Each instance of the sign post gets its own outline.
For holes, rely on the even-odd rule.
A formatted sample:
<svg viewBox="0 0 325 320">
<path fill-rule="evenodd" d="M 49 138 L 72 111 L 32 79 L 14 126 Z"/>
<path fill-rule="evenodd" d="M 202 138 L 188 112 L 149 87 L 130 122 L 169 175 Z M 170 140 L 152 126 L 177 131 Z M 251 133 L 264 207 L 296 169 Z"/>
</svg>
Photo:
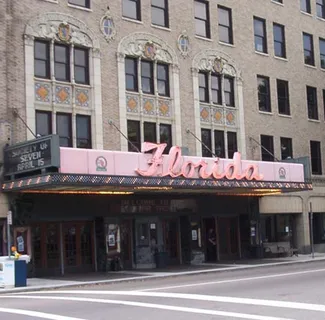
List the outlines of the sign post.
<svg viewBox="0 0 325 320">
<path fill-rule="evenodd" d="M 11 240 L 10 231 L 10 227 L 12 224 L 12 211 L 8 211 L 7 216 L 7 238 L 8 252 L 8 256 L 10 259 L 11 247 Z"/>
<path fill-rule="evenodd" d="M 313 215 L 312 204 L 310 201 L 310 230 L 311 244 L 311 248 L 312 258 L 314 258 L 314 245 L 313 228 Z"/>
</svg>

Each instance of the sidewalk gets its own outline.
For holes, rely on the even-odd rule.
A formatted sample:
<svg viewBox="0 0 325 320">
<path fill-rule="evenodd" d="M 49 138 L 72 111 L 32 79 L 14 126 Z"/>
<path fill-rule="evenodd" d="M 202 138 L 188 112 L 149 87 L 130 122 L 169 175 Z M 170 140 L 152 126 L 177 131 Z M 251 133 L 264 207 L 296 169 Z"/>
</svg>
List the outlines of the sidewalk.
<svg viewBox="0 0 325 320">
<path fill-rule="evenodd" d="M 33 278 L 27 279 L 27 287 L 8 289 L 0 288 L 0 294 L 15 293 L 21 292 L 45 290 L 61 288 L 76 287 L 98 284 L 105 284 L 125 282 L 136 281 L 144 281 L 142 280 L 182 276 L 218 272 L 229 272 L 237 270 L 245 270 L 254 268 L 273 267 L 284 265 L 319 262 L 320 261 L 325 261 L 325 254 L 320 254 L 316 253 L 314 259 L 309 255 L 300 255 L 297 257 L 290 257 L 266 259 L 257 259 L 230 261 L 224 261 L 221 263 L 207 263 L 196 265 L 184 265 L 168 267 L 164 269 L 152 269 L 123 271 L 102 273 L 98 273 L 76 274 L 50 278 Z"/>
</svg>

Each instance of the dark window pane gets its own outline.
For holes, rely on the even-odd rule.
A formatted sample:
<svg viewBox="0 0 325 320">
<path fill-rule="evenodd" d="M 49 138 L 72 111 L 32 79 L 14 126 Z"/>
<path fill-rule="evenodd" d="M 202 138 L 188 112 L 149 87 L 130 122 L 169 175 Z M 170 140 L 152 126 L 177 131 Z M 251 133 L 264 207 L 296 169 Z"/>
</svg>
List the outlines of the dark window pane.
<svg viewBox="0 0 325 320">
<path fill-rule="evenodd" d="M 164 151 L 164 154 L 167 154 L 172 146 L 172 134 L 171 125 L 165 124 L 160 124 L 160 143 L 166 143 L 167 145 Z"/>
<path fill-rule="evenodd" d="M 140 14 L 140 0 L 123 0 L 123 16 L 129 18 L 137 20 L 139 20 L 141 19 Z"/>
<path fill-rule="evenodd" d="M 227 106 L 231 106 L 232 107 L 235 105 L 234 100 L 234 79 L 229 77 L 225 77 L 224 80 L 224 87 L 225 103 Z"/>
<path fill-rule="evenodd" d="M 85 148 L 90 149 L 92 148 L 91 133 L 91 120 L 90 116 L 78 115 L 76 117 L 76 126 L 77 144 L 77 148 Z"/>
<path fill-rule="evenodd" d="M 314 65 L 314 52 L 313 43 L 313 39 L 312 35 L 304 33 L 303 34 L 303 42 L 304 50 L 305 64 L 312 65 Z"/>
<path fill-rule="evenodd" d="M 55 60 L 56 62 L 67 63 L 69 58 L 68 55 L 69 48 L 65 46 L 57 45 L 55 45 L 55 49 L 54 52 L 55 56 Z"/>
<path fill-rule="evenodd" d="M 156 127 L 156 123 L 144 122 L 144 142 L 151 142 L 156 143 L 157 141 Z"/>
<path fill-rule="evenodd" d="M 36 135 L 39 135 L 44 136 L 52 134 L 52 116 L 51 112 L 36 111 Z"/>
<path fill-rule="evenodd" d="M 153 63 L 151 62 L 145 61 L 141 61 L 141 77 L 142 91 L 145 93 L 153 94 L 154 93 L 153 74 Z"/>
<path fill-rule="evenodd" d="M 35 76 L 37 77 L 46 78 L 50 77 L 48 75 L 48 65 L 47 61 L 35 60 L 34 71 L 35 69 Z"/>
<path fill-rule="evenodd" d="M 267 53 L 266 34 L 265 20 L 263 19 L 258 18 L 254 18 L 254 36 L 255 46 L 255 50 L 259 52 Z"/>
<path fill-rule="evenodd" d="M 65 147 L 72 147 L 72 130 L 71 115 L 69 114 L 61 113 L 57 113 L 56 118 L 56 133 L 59 135 L 60 139 L 60 146 Z"/>
<path fill-rule="evenodd" d="M 218 10 L 219 30 L 219 41 L 232 44 L 233 43 L 232 34 L 232 18 L 231 9 L 219 6 L 218 5 Z"/>
<path fill-rule="evenodd" d="M 196 1 L 194 2 L 195 8 L 195 22 L 196 34 L 200 36 L 210 38 L 209 16 L 208 2 L 204 1 Z"/>
<path fill-rule="evenodd" d="M 310 0 L 300 0 L 300 7 L 302 11 L 309 13 L 311 13 L 311 11 Z"/>
<path fill-rule="evenodd" d="M 321 143 L 318 141 L 310 141 L 310 148 L 311 158 L 312 174 L 321 175 L 322 173 L 322 169 L 321 150 Z"/>
<path fill-rule="evenodd" d="M 201 102 L 207 102 L 209 101 L 208 92 L 208 75 L 209 74 L 200 72 L 199 75 L 199 97 Z"/>
<path fill-rule="evenodd" d="M 273 24 L 274 42 L 274 48 L 275 54 L 276 56 L 285 58 L 286 57 L 285 42 L 284 26 L 277 24 Z"/>
<path fill-rule="evenodd" d="M 307 94 L 307 99 L 308 113 L 308 117 L 309 119 L 318 120 L 318 113 L 317 94 L 317 90 L 316 88 L 307 86 L 306 88 Z"/>
<path fill-rule="evenodd" d="M 90 1 L 88 0 L 69 0 L 69 4 L 71 4 L 83 7 L 89 8 L 90 6 Z"/>
<path fill-rule="evenodd" d="M 46 78 L 50 78 L 50 69 L 49 48 L 49 42 L 37 41 L 37 39 L 34 43 L 34 73 L 36 77 Z"/>
<path fill-rule="evenodd" d="M 281 150 L 281 160 L 285 160 L 293 157 L 292 150 L 292 139 L 290 138 L 286 138 L 282 137 L 280 138 Z"/>
<path fill-rule="evenodd" d="M 201 133 L 202 149 L 202 156 L 205 157 L 212 157 L 212 154 L 210 150 L 212 150 L 212 149 L 211 130 L 207 129 L 201 129 Z"/>
<path fill-rule="evenodd" d="M 158 94 L 164 96 L 169 96 L 169 70 L 168 65 L 162 64 L 157 64 L 157 78 Z"/>
<path fill-rule="evenodd" d="M 216 156 L 221 158 L 225 158 L 225 149 L 224 136 L 224 132 L 219 130 L 215 130 L 214 132 L 215 142 L 215 154 Z"/>
<path fill-rule="evenodd" d="M 320 54 L 320 58 L 321 68 L 325 69 L 325 40 L 320 38 L 319 40 Z"/>
<path fill-rule="evenodd" d="M 40 59 L 45 60 L 48 58 L 48 47 L 49 47 L 47 42 L 35 41 L 34 50 L 34 54 L 36 59 Z"/>
<path fill-rule="evenodd" d="M 153 24 L 165 27 L 166 25 L 165 12 L 164 10 L 160 8 L 153 7 L 151 8 L 152 22 Z"/>
<path fill-rule="evenodd" d="M 262 161 L 274 161 L 274 147 L 273 136 L 261 135 L 261 147 Z"/>
<path fill-rule="evenodd" d="M 57 80 L 66 81 L 70 81 L 70 72 L 69 51 L 69 47 L 61 45 L 56 44 L 54 47 L 54 61 L 55 73 L 55 77 Z"/>
<path fill-rule="evenodd" d="M 271 112 L 270 93 L 269 83 L 269 79 L 265 77 L 258 76 L 257 78 L 258 92 L 258 96 L 259 110 L 262 111 L 267 112 Z"/>
<path fill-rule="evenodd" d="M 137 60 L 133 58 L 126 58 L 125 61 L 125 70 L 126 86 L 126 90 L 133 91 L 138 91 L 138 84 L 137 65 Z"/>
<path fill-rule="evenodd" d="M 88 50 L 86 49 L 75 48 L 74 51 L 74 60 L 75 70 L 74 68 L 75 76 L 75 82 L 78 83 L 85 84 L 89 84 L 89 65 Z"/>
<path fill-rule="evenodd" d="M 289 85 L 287 81 L 277 79 L 277 88 L 278 106 L 278 110 L 280 114 L 290 115 L 290 111 L 289 92 Z"/>
<path fill-rule="evenodd" d="M 88 83 L 87 74 L 86 69 L 82 67 L 77 67 L 76 65 L 75 70 L 75 81 L 76 83 L 80 83 L 84 84 Z"/>
<path fill-rule="evenodd" d="M 138 150 L 141 151 L 141 146 L 140 127 L 140 122 L 138 121 L 128 120 L 127 123 L 128 136 L 128 140 L 132 142 L 132 145 L 130 142 L 128 145 L 128 150 L 134 152 L 138 152 Z"/>
<path fill-rule="evenodd" d="M 228 158 L 233 158 L 234 153 L 238 151 L 237 148 L 237 136 L 236 132 L 227 132 L 228 148 Z"/>
</svg>

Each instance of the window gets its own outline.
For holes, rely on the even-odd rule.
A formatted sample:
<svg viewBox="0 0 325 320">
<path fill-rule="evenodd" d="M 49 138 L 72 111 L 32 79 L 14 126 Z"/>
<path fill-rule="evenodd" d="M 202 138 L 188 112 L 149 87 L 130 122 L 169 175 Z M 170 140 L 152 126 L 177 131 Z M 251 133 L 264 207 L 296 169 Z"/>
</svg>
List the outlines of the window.
<svg viewBox="0 0 325 320">
<path fill-rule="evenodd" d="M 323 88 L 322 92 L 323 96 L 323 102 L 324 116 L 324 121 L 325 119 L 325 91 Z"/>
<path fill-rule="evenodd" d="M 156 143 L 157 141 L 156 123 L 148 122 L 144 122 L 144 140 L 145 142 L 149 142 Z"/>
<path fill-rule="evenodd" d="M 160 143 L 166 143 L 167 145 L 164 151 L 165 154 L 169 153 L 169 151 L 172 146 L 172 132 L 171 125 L 167 124 L 160 124 L 159 130 L 160 134 Z"/>
<path fill-rule="evenodd" d="M 224 77 L 224 88 L 225 102 L 226 106 L 229 106 L 234 107 L 234 79 L 230 77 Z"/>
<path fill-rule="evenodd" d="M 151 62 L 142 60 L 141 63 L 141 77 L 142 91 L 143 93 L 154 94 L 154 87 L 153 68 L 153 63 Z"/>
<path fill-rule="evenodd" d="M 123 17 L 141 21 L 141 7 L 140 0 L 122 0 L 123 2 L 122 7 Z"/>
<path fill-rule="evenodd" d="M 263 135 L 261 135 L 261 147 L 262 161 L 274 161 L 274 147 L 273 136 Z"/>
<path fill-rule="evenodd" d="M 127 124 L 128 140 L 130 141 L 128 145 L 128 150 L 133 152 L 137 152 L 141 150 L 141 145 L 140 126 L 140 121 L 127 120 Z M 131 141 L 132 143 L 132 144 L 130 143 Z"/>
<path fill-rule="evenodd" d="M 309 119 L 318 120 L 318 114 L 317 95 L 317 89 L 313 87 L 308 86 L 306 87 L 307 97 L 308 116 Z"/>
<path fill-rule="evenodd" d="M 279 57 L 286 58 L 286 54 L 285 35 L 285 28 L 284 26 L 279 24 L 273 23 L 274 44 L 274 52 L 275 56 Z"/>
<path fill-rule="evenodd" d="M 215 146 L 215 155 L 218 157 L 222 158 L 226 158 L 225 151 L 225 145 L 224 136 L 224 132 L 219 130 L 215 130 L 214 132 Z"/>
<path fill-rule="evenodd" d="M 209 101 L 208 78 L 208 73 L 204 72 L 199 72 L 199 98 L 201 102 L 207 102 Z M 214 85 L 216 86 L 215 83 Z"/>
<path fill-rule="evenodd" d="M 125 61 L 125 70 L 126 86 L 126 90 L 131 91 L 138 91 L 138 83 L 137 68 L 138 70 L 137 63 L 137 59 L 133 58 L 126 58 Z"/>
<path fill-rule="evenodd" d="M 169 27 L 168 10 L 168 0 L 151 0 L 151 12 L 152 24 L 168 28 Z"/>
<path fill-rule="evenodd" d="M 91 133 L 91 120 L 90 116 L 82 115 L 77 115 L 76 118 L 76 144 L 77 148 L 83 148 L 90 149 L 92 148 Z"/>
<path fill-rule="evenodd" d="M 212 157 L 212 154 L 210 150 L 212 150 L 211 132 L 211 130 L 209 129 L 201 129 L 201 133 L 202 149 L 202 156 L 205 157 Z"/>
<path fill-rule="evenodd" d="M 222 104 L 222 100 L 221 83 L 221 76 L 217 74 L 211 74 L 211 95 L 212 103 L 217 104 Z M 207 98 L 208 99 L 204 101 L 209 101 L 209 99 Z M 208 91 L 207 92 L 206 91 L 208 97 Z M 207 74 L 206 75 L 207 77 Z"/>
<path fill-rule="evenodd" d="M 276 79 L 277 85 L 277 92 L 278 106 L 278 110 L 279 114 L 288 115 L 290 115 L 290 111 L 289 92 L 289 86 L 288 81 Z"/>
<path fill-rule="evenodd" d="M 200 1 L 196 0 L 195 2 L 194 0 L 195 10 L 195 25 L 196 35 L 201 36 L 206 38 L 210 38 L 210 32 L 209 11 L 209 3 L 206 1 Z"/>
<path fill-rule="evenodd" d="M 305 64 L 310 65 L 315 65 L 314 56 L 313 37 L 312 35 L 305 33 L 303 33 L 303 38 L 304 54 L 304 58 Z"/>
<path fill-rule="evenodd" d="M 303 11 L 307 13 L 311 13 L 311 7 L 310 0 L 300 0 L 300 7 L 301 11 Z"/>
<path fill-rule="evenodd" d="M 266 24 L 265 20 L 260 18 L 254 17 L 254 32 L 255 50 L 258 52 L 267 53 L 267 48 L 266 29 Z"/>
<path fill-rule="evenodd" d="M 237 152 L 237 136 L 236 132 L 229 132 L 228 130 L 227 134 L 228 148 L 228 158 L 233 158 L 234 153 Z"/>
<path fill-rule="evenodd" d="M 325 19 L 325 1 L 323 0 L 316 0 L 316 8 L 317 16 L 321 18 Z"/>
<path fill-rule="evenodd" d="M 61 147 L 72 147 L 72 127 L 71 114 L 63 113 L 57 113 L 56 116 L 56 132 L 59 136 L 60 144 Z"/>
<path fill-rule="evenodd" d="M 169 90 L 169 69 L 168 65 L 164 64 L 157 63 L 157 84 L 158 94 L 162 96 L 168 96 L 170 95 Z"/>
<path fill-rule="evenodd" d="M 290 138 L 280 137 L 281 153 L 281 160 L 284 160 L 293 158 L 292 145 L 292 139 Z"/>
<path fill-rule="evenodd" d="M 86 8 L 90 8 L 90 0 L 69 0 L 68 3 L 74 5 Z"/>
<path fill-rule="evenodd" d="M 270 90 L 269 78 L 267 77 L 261 76 L 257 76 L 258 94 L 258 98 L 259 110 L 265 112 L 271 112 Z"/>
<path fill-rule="evenodd" d="M 34 71 L 35 77 L 45 78 L 49 79 L 50 77 L 50 63 L 49 46 L 49 42 L 35 40 L 34 45 Z"/>
<path fill-rule="evenodd" d="M 321 39 L 320 37 L 319 41 L 320 57 L 320 64 L 322 69 L 325 69 L 325 39 Z"/>
<path fill-rule="evenodd" d="M 37 109 L 36 114 L 36 135 L 45 136 L 52 134 L 52 113 L 50 112 L 42 111 L 38 111 Z"/>
<path fill-rule="evenodd" d="M 284 0 L 271 0 L 274 2 L 281 3 L 282 5 L 283 1 Z"/>
<path fill-rule="evenodd" d="M 74 74 L 75 82 L 79 84 L 89 84 L 89 63 L 88 50 L 86 49 L 76 48 L 75 46 L 74 51 Z"/>
<path fill-rule="evenodd" d="M 310 141 L 310 148 L 311 160 L 312 174 L 319 175 L 323 174 L 322 173 L 322 169 L 321 152 L 321 143 L 318 141 Z"/>
<path fill-rule="evenodd" d="M 69 47 L 64 45 L 59 44 L 55 44 L 54 47 L 54 68 L 55 76 L 56 80 L 63 81 L 70 81 L 70 58 Z"/>
<path fill-rule="evenodd" d="M 232 13 L 231 9 L 225 7 L 219 6 L 218 5 L 218 9 L 219 29 L 219 41 L 231 44 L 233 44 L 233 39 L 232 20 Z"/>
</svg>

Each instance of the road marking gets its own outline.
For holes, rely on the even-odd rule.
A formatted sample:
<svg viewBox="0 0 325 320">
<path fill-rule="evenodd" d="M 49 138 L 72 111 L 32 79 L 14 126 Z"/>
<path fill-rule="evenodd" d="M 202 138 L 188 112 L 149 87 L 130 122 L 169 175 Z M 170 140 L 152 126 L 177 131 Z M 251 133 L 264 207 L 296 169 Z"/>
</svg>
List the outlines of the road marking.
<svg viewBox="0 0 325 320">
<path fill-rule="evenodd" d="M 168 298 L 181 299 L 216 302 L 229 303 L 250 305 L 259 306 L 276 307 L 281 308 L 294 309 L 325 312 L 325 305 L 317 304 L 312 304 L 296 302 L 284 301 L 271 300 L 259 299 L 243 298 L 231 297 L 217 296 L 207 295 L 191 294 L 175 293 L 159 292 L 125 291 L 113 291 L 73 290 L 55 291 L 42 291 L 37 293 L 52 294 L 76 294 L 99 295 L 110 295 L 125 296 L 148 297 L 155 297 Z M 10 297 L 16 297 L 14 295 Z"/>
<path fill-rule="evenodd" d="M 6 313 L 22 315 L 32 317 L 47 319 L 58 320 L 84 320 L 86 319 L 77 318 L 73 317 L 63 316 L 52 314 L 34 311 L 28 310 L 15 309 L 7 308 L 1 308 L 0 306 L 0 313 Z"/>
<path fill-rule="evenodd" d="M 107 304 L 115 304 L 127 306 L 132 306 L 137 307 L 158 309 L 171 311 L 175 311 L 191 313 L 200 314 L 211 315 L 243 319 L 258 320 L 294 320 L 292 319 L 266 316 L 240 313 L 220 311 L 204 309 L 193 308 L 174 306 L 165 305 L 148 303 L 129 301 L 99 299 L 87 298 L 72 297 L 66 296 L 62 297 L 48 296 L 31 296 L 33 295 L 26 296 L 22 296 L 14 295 L 12 296 L 0 296 L 3 298 L 13 298 L 30 299 L 53 300 L 75 301 L 82 302 L 100 303 Z M 68 320 L 70 318 L 64 318 Z"/>
<path fill-rule="evenodd" d="M 268 279 L 280 277 L 285 277 L 299 275 L 312 273 L 325 272 L 325 269 L 316 269 L 314 270 L 303 271 L 288 273 L 276 274 L 263 276 L 253 277 L 234 279 L 215 281 L 197 283 L 181 285 L 152 288 L 147 289 L 135 290 L 136 291 L 149 291 L 166 290 L 182 288 L 191 287 L 210 285 L 241 282 Z"/>
</svg>

